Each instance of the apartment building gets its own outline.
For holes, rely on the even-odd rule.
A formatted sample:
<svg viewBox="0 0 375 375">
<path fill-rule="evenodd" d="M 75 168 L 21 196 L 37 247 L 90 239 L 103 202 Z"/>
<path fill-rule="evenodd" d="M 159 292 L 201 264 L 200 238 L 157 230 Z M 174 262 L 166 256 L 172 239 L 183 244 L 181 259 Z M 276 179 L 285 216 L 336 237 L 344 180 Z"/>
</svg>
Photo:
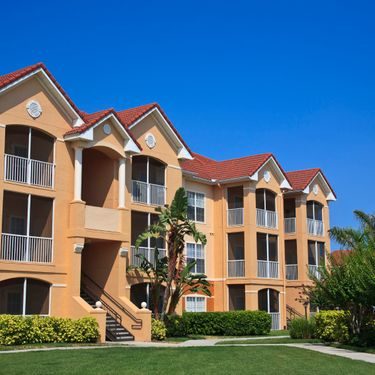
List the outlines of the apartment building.
<svg viewBox="0 0 375 375">
<path fill-rule="evenodd" d="M 179 186 L 184 186 L 188 193 L 190 217 L 207 237 L 206 247 L 189 240 L 186 246 L 187 260 L 196 260 L 196 272 L 205 272 L 212 286 L 212 296 L 188 295 L 183 298 L 179 311 L 194 311 L 263 310 L 271 314 L 273 330 L 284 327 L 291 316 L 305 313 L 305 306 L 298 300 L 302 285 L 309 284 L 308 270 L 315 273 L 329 250 L 329 202 L 335 200 L 335 194 L 321 169 L 285 172 L 273 154 L 265 154 L 224 161 L 216 161 L 195 153 L 187 145 L 158 104 L 151 104 L 121 111 L 110 109 L 88 114 L 78 108 L 44 65 L 39 63 L 0 77 L 0 211 L 1 215 L 0 282 L 0 313 L 27 315 L 36 314 L 77 318 L 85 316 L 94 316 L 99 324 L 102 340 L 150 340 L 151 312 L 141 304 L 150 304 L 149 284 L 139 273 L 127 270 L 128 266 L 137 264 L 135 242 L 139 234 L 157 218 L 155 208 L 170 202 Z M 155 246 L 164 254 L 165 244 L 161 241 L 148 240 L 137 251 L 152 259 Z"/>
</svg>

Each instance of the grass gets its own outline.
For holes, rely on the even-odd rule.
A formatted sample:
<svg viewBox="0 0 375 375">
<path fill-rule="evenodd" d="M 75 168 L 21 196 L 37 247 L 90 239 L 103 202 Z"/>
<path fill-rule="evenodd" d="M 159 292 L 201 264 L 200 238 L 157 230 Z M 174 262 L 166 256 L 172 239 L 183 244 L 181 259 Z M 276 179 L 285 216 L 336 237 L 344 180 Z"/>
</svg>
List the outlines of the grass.
<svg viewBox="0 0 375 375">
<path fill-rule="evenodd" d="M 218 342 L 216 345 L 240 344 L 282 344 L 303 343 L 322 343 L 322 341 L 318 339 L 292 339 L 289 337 L 285 337 L 287 338 L 267 338 L 251 339 L 237 340 L 229 341 L 231 340 Z"/>
<path fill-rule="evenodd" d="M 332 343 L 329 345 L 337 348 L 350 350 L 360 352 L 375 354 L 375 347 L 365 347 L 355 346 L 343 344 L 338 344 Z"/>
<path fill-rule="evenodd" d="M 206 336 L 192 335 L 187 335 L 189 336 L 181 337 L 168 337 L 165 341 L 165 342 L 170 343 L 178 343 L 185 342 L 191 340 L 199 340 L 206 339 Z"/>
<path fill-rule="evenodd" d="M 134 348 L 126 347 L 103 349 L 36 352 L 9 354 L 0 354 L 1 373 L 8 374 L 25 374 L 30 375 L 47 374 L 140 374 L 191 374 L 260 374 L 265 375 L 278 373 L 298 375 L 306 373 L 324 375 L 346 374 L 367 375 L 375 372 L 375 365 L 359 361 L 313 352 L 307 350 L 287 347 L 259 347 L 210 347 L 188 348 Z"/>
<path fill-rule="evenodd" d="M 83 344 L 73 343 L 39 343 L 37 344 L 13 345 L 12 346 L 0 345 L 0 352 L 3 351 L 17 350 L 32 349 L 48 348 L 61 347 L 77 347 L 98 346 L 104 346 L 109 344 L 88 343 Z"/>
</svg>

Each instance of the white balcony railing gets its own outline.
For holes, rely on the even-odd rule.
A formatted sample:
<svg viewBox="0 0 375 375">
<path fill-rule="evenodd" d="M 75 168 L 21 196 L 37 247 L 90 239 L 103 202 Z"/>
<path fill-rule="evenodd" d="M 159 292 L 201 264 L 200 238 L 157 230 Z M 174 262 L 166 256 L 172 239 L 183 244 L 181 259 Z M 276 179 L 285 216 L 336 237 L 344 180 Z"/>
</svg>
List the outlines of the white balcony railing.
<svg viewBox="0 0 375 375">
<path fill-rule="evenodd" d="M 279 330 L 280 328 L 280 313 L 269 313 L 269 314 L 271 317 L 271 330 Z"/>
<path fill-rule="evenodd" d="M 298 280 L 298 265 L 296 264 L 288 264 L 284 267 L 286 267 L 286 279 L 289 280 Z"/>
<path fill-rule="evenodd" d="M 323 221 L 319 220 L 315 220 L 313 219 L 307 218 L 307 226 L 308 234 L 315 236 L 323 236 L 324 232 L 324 228 Z"/>
<path fill-rule="evenodd" d="M 279 272 L 278 270 L 279 266 L 279 262 L 273 261 L 267 261 L 259 260 L 257 261 L 258 269 L 257 276 L 260 278 L 278 278 Z"/>
<path fill-rule="evenodd" d="M 2 260 L 38 263 L 51 263 L 53 258 L 53 239 L 51 238 L 20 235 L 4 233 L 2 235 L 1 253 L 0 255 Z"/>
<path fill-rule="evenodd" d="M 295 233 L 296 231 L 296 218 L 294 217 L 290 217 L 292 218 L 285 218 L 284 221 L 284 229 L 285 233 Z"/>
<path fill-rule="evenodd" d="M 30 159 L 13 155 L 5 154 L 4 177 L 5 180 L 15 182 L 39 186 L 47 188 L 53 188 L 54 184 L 54 171 L 55 165 L 52 163 Z"/>
<path fill-rule="evenodd" d="M 146 247 L 139 247 L 137 250 L 135 246 L 131 246 L 131 265 L 139 267 L 142 263 L 142 259 L 136 256 L 139 254 L 142 255 L 151 263 L 155 265 L 155 250 L 154 248 Z M 158 249 L 159 253 L 159 259 L 164 258 L 166 255 L 166 250 L 164 249 Z"/>
<path fill-rule="evenodd" d="M 256 220 L 257 226 L 274 229 L 277 229 L 278 225 L 277 214 L 277 212 L 257 208 L 256 211 Z"/>
<path fill-rule="evenodd" d="M 309 274 L 310 274 L 318 278 L 320 278 L 319 267 L 318 265 L 313 265 L 309 264 L 308 266 Z"/>
<path fill-rule="evenodd" d="M 244 211 L 244 209 L 242 208 L 237 208 L 233 209 L 228 209 L 227 214 L 227 220 L 228 226 L 239 226 L 243 225 Z"/>
<path fill-rule="evenodd" d="M 152 184 L 140 181 L 132 180 L 132 194 L 133 202 L 142 203 L 161 206 L 165 204 L 166 199 L 165 198 L 166 189 L 165 186 L 154 184 Z"/>
<path fill-rule="evenodd" d="M 245 260 L 228 260 L 228 277 L 244 277 L 245 275 Z"/>
</svg>

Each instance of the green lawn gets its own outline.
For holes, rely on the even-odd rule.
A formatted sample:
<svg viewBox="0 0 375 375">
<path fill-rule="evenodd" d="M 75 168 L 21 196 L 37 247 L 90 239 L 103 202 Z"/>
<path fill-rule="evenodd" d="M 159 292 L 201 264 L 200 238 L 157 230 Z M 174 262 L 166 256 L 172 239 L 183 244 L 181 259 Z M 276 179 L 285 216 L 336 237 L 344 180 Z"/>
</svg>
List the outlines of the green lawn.
<svg viewBox="0 0 375 375">
<path fill-rule="evenodd" d="M 286 347 L 215 347 L 193 348 L 139 348 L 121 347 L 123 348 L 37 352 L 13 354 L 0 354 L 1 374 L 81 374 L 154 374 L 216 374 L 263 374 L 314 374 L 325 375 L 346 374 L 367 375 L 375 372 L 375 365 L 333 356 L 326 355 L 306 350 Z"/>
<path fill-rule="evenodd" d="M 240 344 L 281 344 L 302 343 L 321 343 L 322 341 L 318 339 L 291 339 L 290 337 L 287 337 L 283 338 L 268 338 L 251 339 L 237 340 L 229 341 L 231 340 L 218 342 L 216 345 Z"/>
</svg>

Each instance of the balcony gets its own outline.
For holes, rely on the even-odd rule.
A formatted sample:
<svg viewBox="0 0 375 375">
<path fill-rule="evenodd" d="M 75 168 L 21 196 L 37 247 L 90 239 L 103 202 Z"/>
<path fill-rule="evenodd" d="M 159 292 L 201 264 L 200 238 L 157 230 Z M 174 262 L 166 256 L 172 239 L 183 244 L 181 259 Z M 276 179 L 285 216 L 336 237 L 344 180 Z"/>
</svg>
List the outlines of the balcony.
<svg viewBox="0 0 375 375">
<path fill-rule="evenodd" d="M 308 267 L 309 274 L 310 274 L 315 277 L 319 279 L 320 279 L 319 267 L 320 266 L 316 265 L 309 264 Z"/>
<path fill-rule="evenodd" d="M 165 186 L 138 181 L 132 180 L 132 196 L 133 202 L 138 203 L 142 203 L 150 205 L 163 206 L 166 201 L 165 194 L 166 196 L 166 190 Z"/>
<path fill-rule="evenodd" d="M 5 154 L 4 177 L 6 181 L 14 182 L 38 186 L 46 188 L 53 188 L 54 182 L 54 172 L 55 164 L 26 158 L 13 155 Z"/>
<path fill-rule="evenodd" d="M 1 260 L 21 262 L 44 263 L 51 263 L 53 259 L 53 238 L 40 237 L 2 233 L 1 256 Z"/>
<path fill-rule="evenodd" d="M 245 260 L 228 260 L 228 277 L 244 277 L 245 275 Z"/>
<path fill-rule="evenodd" d="M 324 232 L 324 228 L 323 221 L 319 220 L 315 220 L 313 219 L 307 218 L 307 230 L 309 235 L 316 236 L 323 236 Z"/>
<path fill-rule="evenodd" d="M 279 262 L 275 261 L 270 261 L 258 260 L 257 263 L 257 277 L 262 278 L 278 278 L 279 276 L 279 271 L 278 273 L 279 266 Z"/>
<path fill-rule="evenodd" d="M 286 272 L 285 272 L 287 281 L 288 280 L 298 280 L 298 265 L 296 264 L 288 264 L 284 267 L 286 267 Z"/>
<path fill-rule="evenodd" d="M 116 209 L 107 208 L 91 206 L 85 205 L 85 227 L 86 229 L 102 231 L 115 232 L 119 232 L 121 223 L 120 211 Z"/>
<path fill-rule="evenodd" d="M 243 226 L 244 210 L 243 208 L 234 208 L 232 209 L 228 209 L 227 212 L 227 222 L 228 226 Z"/>
<path fill-rule="evenodd" d="M 257 208 L 256 211 L 256 222 L 257 226 L 272 229 L 277 229 L 278 225 L 277 212 Z"/>
<path fill-rule="evenodd" d="M 136 256 L 138 255 L 142 255 L 151 263 L 155 266 L 155 248 L 147 247 L 139 247 L 137 250 L 135 246 L 131 246 L 131 260 L 130 264 L 133 266 L 140 267 L 143 260 Z M 158 249 L 159 253 L 159 259 L 165 258 L 166 254 L 166 249 Z"/>
<path fill-rule="evenodd" d="M 285 218 L 284 221 L 284 232 L 287 233 L 295 233 L 296 231 L 296 219 L 295 217 L 291 217 L 289 218 Z"/>
</svg>

